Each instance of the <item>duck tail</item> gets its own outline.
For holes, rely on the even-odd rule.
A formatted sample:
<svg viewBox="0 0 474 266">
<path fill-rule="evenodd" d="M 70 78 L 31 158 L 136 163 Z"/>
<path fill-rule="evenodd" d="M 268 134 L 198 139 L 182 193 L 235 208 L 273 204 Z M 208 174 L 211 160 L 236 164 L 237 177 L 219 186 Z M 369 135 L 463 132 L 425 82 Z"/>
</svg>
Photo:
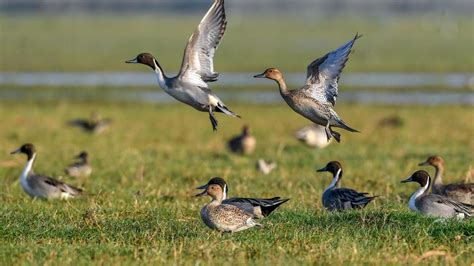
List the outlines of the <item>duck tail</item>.
<svg viewBox="0 0 474 266">
<path fill-rule="evenodd" d="M 338 124 L 337 127 L 339 127 L 348 131 L 353 132 L 361 132 L 357 130 L 353 128 L 352 128 L 346 124 L 343 120 L 338 120 Z"/>
<path fill-rule="evenodd" d="M 281 199 L 278 197 L 275 198 L 262 200 L 260 202 L 260 206 L 262 214 L 265 217 L 269 215 L 276 209 L 281 205 L 286 202 L 290 200 L 288 199 Z"/>
<path fill-rule="evenodd" d="M 241 118 L 241 116 L 233 112 L 224 105 L 219 104 L 216 106 L 216 110 L 217 112 L 221 112 L 227 115 L 234 117 Z"/>
</svg>

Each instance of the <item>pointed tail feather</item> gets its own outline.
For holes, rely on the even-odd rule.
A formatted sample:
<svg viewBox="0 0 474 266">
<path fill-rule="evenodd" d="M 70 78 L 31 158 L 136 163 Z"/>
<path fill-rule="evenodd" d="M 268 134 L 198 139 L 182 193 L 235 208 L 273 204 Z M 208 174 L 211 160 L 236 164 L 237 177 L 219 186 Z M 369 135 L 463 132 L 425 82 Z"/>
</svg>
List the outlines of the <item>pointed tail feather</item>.
<svg viewBox="0 0 474 266">
<path fill-rule="evenodd" d="M 227 115 L 235 117 L 241 118 L 241 116 L 233 112 L 224 105 L 217 105 L 216 107 L 216 111 L 219 112 L 225 113 Z"/>
<path fill-rule="evenodd" d="M 351 132 L 361 132 L 357 130 L 352 128 L 346 124 L 343 120 L 338 120 L 338 124 L 337 127 L 344 129 Z"/>
</svg>

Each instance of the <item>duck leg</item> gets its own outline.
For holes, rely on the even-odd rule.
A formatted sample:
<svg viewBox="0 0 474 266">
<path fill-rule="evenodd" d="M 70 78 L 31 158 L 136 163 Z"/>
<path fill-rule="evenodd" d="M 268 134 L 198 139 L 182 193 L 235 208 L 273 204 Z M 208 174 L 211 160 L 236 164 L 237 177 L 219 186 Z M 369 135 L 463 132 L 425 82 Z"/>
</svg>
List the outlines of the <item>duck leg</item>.
<svg viewBox="0 0 474 266">
<path fill-rule="evenodd" d="M 325 125 L 325 130 L 327 138 L 328 143 L 332 137 L 331 130 L 329 127 L 329 122 L 328 120 L 326 127 Z"/>
<path fill-rule="evenodd" d="M 218 122 L 214 115 L 213 110 L 211 105 L 209 105 L 209 117 L 212 124 L 213 130 L 215 131 L 217 130 Z"/>
<path fill-rule="evenodd" d="M 340 142 L 341 138 L 341 137 L 340 133 L 337 132 L 332 130 L 332 128 L 329 128 L 330 131 L 332 136 L 333 136 L 338 143 Z"/>
</svg>

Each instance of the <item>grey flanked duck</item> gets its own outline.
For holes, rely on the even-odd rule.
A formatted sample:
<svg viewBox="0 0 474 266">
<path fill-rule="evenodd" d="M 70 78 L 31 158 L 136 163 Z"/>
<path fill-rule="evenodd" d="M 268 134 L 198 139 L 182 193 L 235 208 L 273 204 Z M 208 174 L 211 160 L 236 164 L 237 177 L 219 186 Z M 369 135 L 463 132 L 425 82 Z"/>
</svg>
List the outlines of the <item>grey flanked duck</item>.
<svg viewBox="0 0 474 266">
<path fill-rule="evenodd" d="M 410 210 L 429 216 L 443 218 L 453 218 L 464 219 L 472 216 L 472 210 L 474 206 L 462 203 L 441 195 L 428 193 L 431 182 L 431 178 L 427 172 L 423 170 L 419 170 L 414 173 L 408 178 L 402 181 L 402 183 L 413 182 L 420 184 L 421 188 L 411 195 L 408 203 Z"/>
<path fill-rule="evenodd" d="M 339 48 L 312 62 L 307 68 L 306 84 L 301 89 L 289 90 L 285 82 L 282 72 L 275 68 L 268 68 L 263 74 L 253 76 L 256 78 L 265 78 L 273 80 L 277 82 L 281 95 L 288 105 L 296 112 L 314 123 L 325 127 L 326 136 L 329 141 L 333 137 L 340 143 L 340 134 L 332 129 L 332 127 L 338 127 L 353 132 L 359 132 L 348 126 L 338 115 L 334 109 L 338 92 L 338 82 L 342 71 L 348 59 L 349 55 L 356 40 L 362 36 L 356 34 L 354 38 Z"/>
<path fill-rule="evenodd" d="M 330 172 L 333 176 L 333 180 L 323 193 L 322 200 L 323 205 L 326 209 L 331 211 L 336 210 L 340 210 L 359 209 L 363 208 L 378 196 L 368 196 L 367 197 L 368 193 L 361 193 L 349 188 L 340 188 L 340 181 L 343 175 L 342 165 L 336 161 L 331 161 L 323 168 L 316 171 L 321 172 Z"/>
<path fill-rule="evenodd" d="M 224 0 L 215 0 L 210 8 L 190 38 L 186 47 L 180 71 L 176 77 L 167 77 L 164 72 L 157 59 L 151 53 L 141 53 L 135 58 L 125 63 L 137 63 L 146 65 L 153 69 L 157 77 L 160 87 L 171 96 L 180 101 L 191 106 L 199 111 L 208 112 L 213 129 L 217 130 L 218 122 L 213 112 L 221 112 L 227 115 L 235 117 L 241 117 L 236 114 L 227 108 L 217 95 L 210 90 L 208 83 L 217 81 L 219 74 L 214 71 L 213 59 L 216 51 L 223 37 L 227 24 L 224 6 Z"/>
<path fill-rule="evenodd" d="M 78 161 L 68 166 L 65 170 L 65 174 L 66 174 L 73 177 L 89 177 L 92 172 L 92 168 L 89 162 L 89 156 L 87 152 L 86 151 L 82 151 L 82 152 L 74 158 L 78 160 Z"/>
<path fill-rule="evenodd" d="M 249 155 L 253 153 L 255 149 L 256 145 L 256 138 L 250 134 L 250 129 L 248 126 L 244 126 L 241 135 L 236 136 L 231 139 L 228 143 L 228 147 L 232 152 L 237 153 L 244 155 Z"/>
<path fill-rule="evenodd" d="M 85 132 L 97 134 L 104 132 L 110 125 L 112 122 L 112 120 L 107 118 L 108 119 L 102 119 L 99 114 L 94 112 L 93 114 L 92 112 L 90 119 L 77 119 L 69 121 L 68 122 L 69 125 L 73 126 L 78 127 L 85 131 Z"/>
<path fill-rule="evenodd" d="M 66 184 L 50 177 L 33 173 L 32 169 L 36 156 L 36 150 L 33 144 L 25 144 L 11 153 L 13 154 L 22 153 L 27 156 L 27 162 L 25 167 L 20 176 L 20 183 L 22 188 L 29 196 L 44 199 L 54 199 L 58 198 L 63 199 L 73 198 L 79 196 L 82 192 L 82 190 Z"/>
<path fill-rule="evenodd" d="M 435 175 L 433 180 L 432 189 L 432 193 L 445 196 L 452 199 L 463 203 L 470 204 L 474 204 L 474 183 L 468 183 L 448 184 L 444 185 L 442 179 L 444 172 L 444 161 L 442 157 L 435 155 L 430 157 L 424 162 L 419 164 L 419 166 L 425 166 L 429 165 L 435 167 Z"/>
<path fill-rule="evenodd" d="M 280 197 L 276 197 L 264 199 L 252 198 L 227 198 L 228 188 L 227 184 L 224 179 L 218 177 L 214 177 L 206 184 L 197 188 L 198 189 L 205 190 L 195 196 L 202 196 L 206 195 L 208 188 L 215 185 L 219 186 L 223 193 L 222 198 L 222 204 L 232 205 L 250 214 L 255 218 L 262 218 L 267 216 L 271 213 L 282 204 L 288 201 L 290 199 L 281 199 Z"/>
<path fill-rule="evenodd" d="M 212 198 L 212 201 L 201 209 L 201 217 L 203 221 L 209 228 L 224 232 L 236 232 L 248 229 L 257 226 L 262 226 L 256 222 L 254 215 L 234 205 L 223 203 L 224 197 L 224 190 L 220 185 L 216 184 L 207 185 L 204 193 L 199 194 L 199 196 L 208 195 Z"/>
</svg>

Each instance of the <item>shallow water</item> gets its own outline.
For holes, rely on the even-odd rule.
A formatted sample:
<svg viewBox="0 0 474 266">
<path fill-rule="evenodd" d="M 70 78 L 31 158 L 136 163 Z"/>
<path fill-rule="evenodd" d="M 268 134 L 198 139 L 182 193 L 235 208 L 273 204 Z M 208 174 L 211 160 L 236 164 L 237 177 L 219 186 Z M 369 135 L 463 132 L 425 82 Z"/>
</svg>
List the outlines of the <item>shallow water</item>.
<svg viewBox="0 0 474 266">
<path fill-rule="evenodd" d="M 341 93 L 338 98 L 338 102 L 347 102 L 363 104 L 389 104 L 396 105 L 413 104 L 430 105 L 457 104 L 474 106 L 474 92 L 431 92 L 427 91 L 417 92 L 382 92 L 358 91 Z M 20 101 L 25 99 L 44 100 L 59 100 L 64 99 L 87 100 L 98 99 L 98 96 L 85 94 L 84 95 L 72 94 L 66 90 L 53 93 L 45 93 L 40 90 L 12 90 L 4 89 L 0 91 L 0 100 Z M 122 90 L 116 90 L 104 94 L 100 96 L 101 100 L 120 102 L 136 102 L 159 103 L 174 103 L 177 101 L 165 93 L 158 89 L 155 91 L 141 91 L 137 92 Z M 285 103 L 277 91 L 242 92 L 238 91 L 219 91 L 219 97 L 224 101 L 230 101 L 242 103 L 263 104 Z"/>
<path fill-rule="evenodd" d="M 4 72 L 0 74 L 0 85 L 24 85 L 28 86 L 39 85 L 64 86 L 68 85 L 81 86 L 135 86 L 156 85 L 156 81 L 153 73 L 143 72 L 115 72 L 63 73 L 48 72 L 14 73 Z M 346 73 L 341 79 L 341 85 L 364 87 L 370 88 L 379 87 L 390 88 L 430 86 L 435 86 L 453 88 L 463 88 L 467 87 L 474 88 L 474 73 Z M 259 73 L 222 73 L 218 82 L 219 86 L 240 86 L 263 85 L 269 85 L 268 81 L 253 78 L 253 75 Z M 286 74 L 287 84 L 302 85 L 305 79 L 305 73 Z"/>
</svg>

